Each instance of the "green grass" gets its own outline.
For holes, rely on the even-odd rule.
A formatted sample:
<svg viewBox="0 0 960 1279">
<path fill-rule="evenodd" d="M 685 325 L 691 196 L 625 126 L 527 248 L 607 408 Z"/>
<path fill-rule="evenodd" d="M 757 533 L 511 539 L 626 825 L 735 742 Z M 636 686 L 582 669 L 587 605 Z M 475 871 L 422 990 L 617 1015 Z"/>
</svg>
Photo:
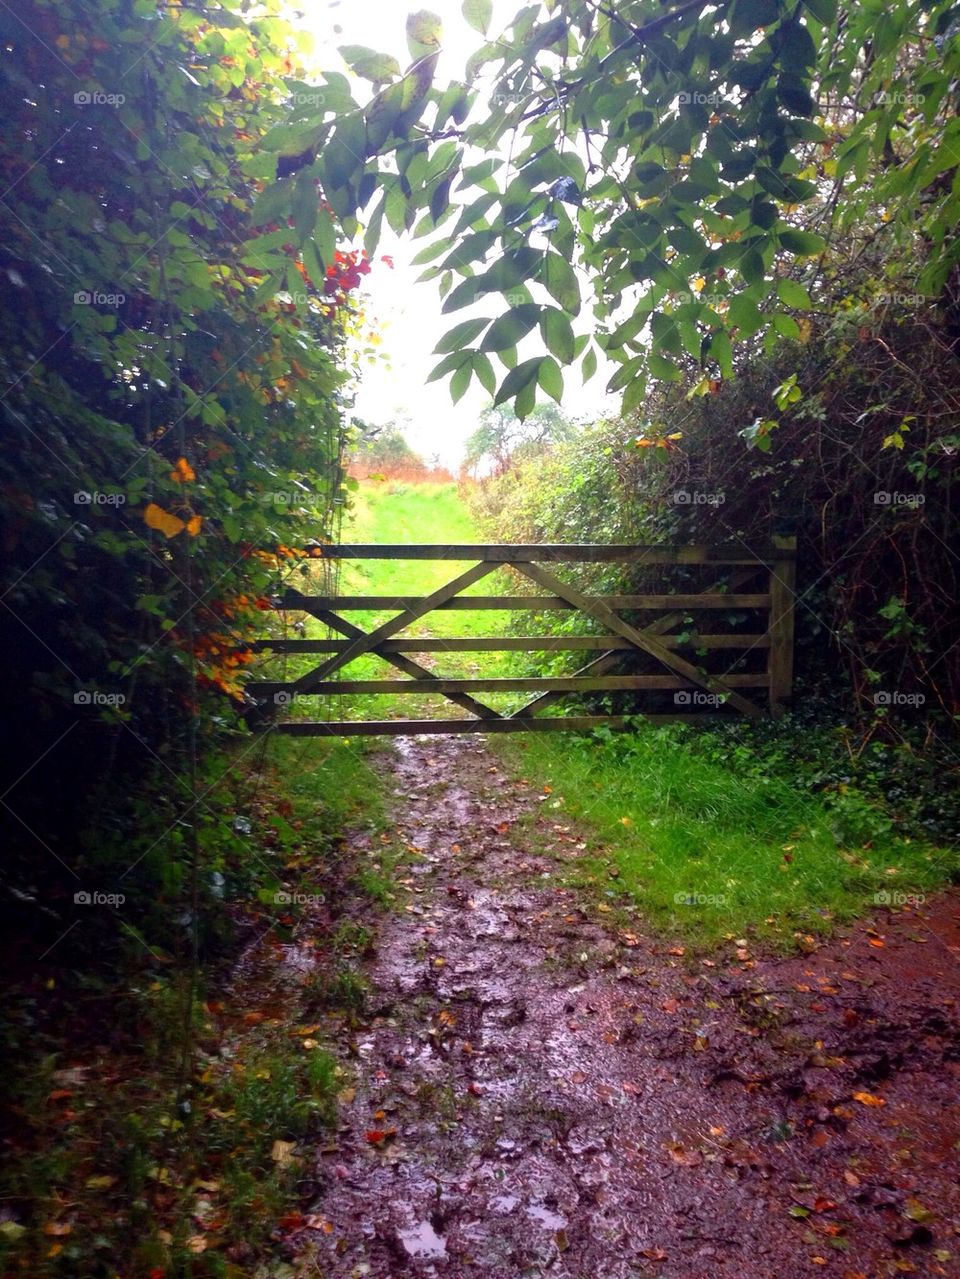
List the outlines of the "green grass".
<svg viewBox="0 0 960 1279">
<path fill-rule="evenodd" d="M 841 922 L 877 909 L 885 895 L 927 893 L 947 882 L 957 859 L 931 845 L 895 837 L 878 811 L 871 830 L 863 829 L 863 814 L 851 825 L 849 812 L 826 797 L 797 790 L 791 776 L 763 774 L 761 767 L 733 769 L 703 755 L 679 726 L 647 727 L 605 739 L 532 735 L 498 743 L 506 758 L 532 781 L 553 788 L 549 802 L 558 822 L 573 817 L 590 832 L 601 847 L 578 861 L 570 877 L 608 896 L 635 902 L 645 920 L 664 933 L 707 946 L 746 934 L 778 944 L 794 944 L 796 933 L 821 933 Z"/>
</svg>

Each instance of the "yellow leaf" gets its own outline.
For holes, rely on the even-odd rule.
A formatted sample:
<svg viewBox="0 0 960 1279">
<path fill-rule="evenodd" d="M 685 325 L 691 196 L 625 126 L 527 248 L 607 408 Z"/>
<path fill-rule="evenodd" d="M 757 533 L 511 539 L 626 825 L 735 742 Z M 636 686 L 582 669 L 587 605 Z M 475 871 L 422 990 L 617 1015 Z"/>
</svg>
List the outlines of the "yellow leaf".
<svg viewBox="0 0 960 1279">
<path fill-rule="evenodd" d="M 181 457 L 178 460 L 174 468 L 170 473 L 170 478 L 176 482 L 181 483 L 193 482 L 196 478 L 195 472 L 190 464 L 185 458 Z"/>
<path fill-rule="evenodd" d="M 885 1100 L 867 1092 L 860 1091 L 853 1093 L 853 1098 L 863 1105 L 870 1107 L 881 1107 L 887 1104 Z"/>
<path fill-rule="evenodd" d="M 192 537 L 196 537 L 199 533 L 201 529 L 203 516 L 195 515 L 186 523 L 186 532 Z"/>
<path fill-rule="evenodd" d="M 148 527 L 161 532 L 169 539 L 181 532 L 185 526 L 182 520 L 166 511 L 154 503 L 149 503 L 144 512 L 144 520 Z"/>
<path fill-rule="evenodd" d="M 272 1146 L 271 1153 L 272 1159 L 279 1165 L 283 1167 L 289 1164 L 293 1159 L 293 1152 L 296 1143 L 279 1140 L 275 1140 Z"/>
<path fill-rule="evenodd" d="M 195 1235 L 187 1240 L 186 1246 L 190 1252 L 199 1254 L 204 1252 L 208 1245 L 207 1239 L 201 1235 Z"/>
</svg>

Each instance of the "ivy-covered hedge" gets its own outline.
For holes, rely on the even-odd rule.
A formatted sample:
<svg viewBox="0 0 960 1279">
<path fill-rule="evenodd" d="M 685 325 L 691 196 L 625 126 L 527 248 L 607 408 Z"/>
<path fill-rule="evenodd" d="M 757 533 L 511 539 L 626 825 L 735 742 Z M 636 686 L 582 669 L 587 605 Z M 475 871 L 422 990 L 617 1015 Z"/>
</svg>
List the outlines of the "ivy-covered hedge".
<svg viewBox="0 0 960 1279">
<path fill-rule="evenodd" d="M 854 719 L 886 718 L 892 727 L 923 723 L 933 732 L 948 731 L 960 698 L 960 653 L 953 634 L 957 590 L 955 468 L 960 444 L 952 315 L 918 298 L 899 305 L 878 297 L 875 279 L 812 319 L 806 342 L 783 342 L 772 352 L 745 359 L 736 379 L 691 397 L 688 386 L 662 389 L 648 400 L 644 415 L 600 423 L 575 442 L 519 464 L 478 490 L 476 505 L 492 531 L 517 540 L 593 540 L 766 544 L 772 533 L 794 531 L 798 534 L 797 699 L 829 704 Z M 623 590 L 621 570 L 607 580 Z M 883 694 L 907 698 L 898 705 Z"/>
<path fill-rule="evenodd" d="M 335 251 L 337 227 L 315 184 L 302 197 L 329 226 L 327 256 L 302 263 L 302 234 L 291 221 L 260 225 L 252 211 L 277 162 L 260 144 L 287 110 L 302 37 L 266 7 L 253 19 L 239 0 L 208 9 L 125 2 L 90 5 L 77 0 L 26 0 L 0 9 L 0 108 L 5 122 L 0 147 L 0 378 L 2 537 L 0 638 L 6 658 L 1 703 L 10 751 L 0 779 L 6 836 L 5 899 L 20 915 L 27 899 L 44 931 L 62 932 L 74 890 L 103 887 L 77 879 L 78 827 L 87 825 L 112 844 L 122 812 L 137 814 L 136 793 L 150 775 L 162 775 L 181 802 L 156 834 L 172 867 L 191 822 L 183 783 L 214 738 L 234 722 L 244 656 L 236 647 L 261 620 L 265 591 L 299 562 L 291 544 L 331 535 L 342 497 L 343 398 L 349 373 L 344 336 L 362 322 L 349 298 L 369 266 L 360 256 Z M 125 827 L 132 850 L 143 822 Z"/>
</svg>

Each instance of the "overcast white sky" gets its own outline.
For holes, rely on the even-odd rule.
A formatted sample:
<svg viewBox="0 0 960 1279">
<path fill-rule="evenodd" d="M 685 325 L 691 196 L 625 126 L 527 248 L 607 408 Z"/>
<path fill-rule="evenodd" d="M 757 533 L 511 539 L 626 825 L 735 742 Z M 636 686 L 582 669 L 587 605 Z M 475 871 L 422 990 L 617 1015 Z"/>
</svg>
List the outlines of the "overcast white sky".
<svg viewBox="0 0 960 1279">
<path fill-rule="evenodd" d="M 392 255 L 395 265 L 392 271 L 379 261 L 364 283 L 368 317 L 383 334 L 383 359 L 375 366 L 366 366 L 355 409 L 356 415 L 374 424 L 394 419 L 403 425 L 410 444 L 427 457 L 438 453 L 445 464 L 456 466 L 461 457 L 463 442 L 476 425 L 477 413 L 490 399 L 475 380 L 459 405 L 452 405 L 445 380 L 426 385 L 428 373 L 440 357 L 431 355 L 434 345 L 449 327 L 474 313 L 470 309 L 443 316 L 435 282 L 415 283 L 422 269 L 409 263 L 426 242 L 396 238 L 386 227 L 377 253 Z M 444 22 L 443 50 L 437 72 L 437 84 L 462 77 L 467 58 L 484 41 L 462 18 L 460 0 L 429 0 L 422 4 L 391 0 L 343 0 L 342 4 L 319 0 L 299 0 L 298 6 L 317 39 L 320 66 L 346 70 L 336 46 L 356 43 L 395 55 L 404 67 L 410 61 L 405 38 L 406 14 L 423 7 L 439 14 Z M 611 410 L 618 397 L 605 397 L 602 371 L 584 388 L 578 367 L 565 370 L 564 410 L 570 414 L 596 417 Z M 494 0 L 494 19 L 490 29 L 495 36 L 508 24 L 520 6 L 519 0 Z M 587 332 L 589 307 L 585 306 L 575 331 Z M 505 370 L 494 357 L 494 365 L 501 378 Z"/>
</svg>

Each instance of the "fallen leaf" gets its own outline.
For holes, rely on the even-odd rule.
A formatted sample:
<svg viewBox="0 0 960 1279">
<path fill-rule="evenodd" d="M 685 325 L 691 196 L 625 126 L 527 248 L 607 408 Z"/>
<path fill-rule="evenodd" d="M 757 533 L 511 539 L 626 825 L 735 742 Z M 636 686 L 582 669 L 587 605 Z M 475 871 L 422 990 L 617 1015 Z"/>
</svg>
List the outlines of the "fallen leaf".
<svg viewBox="0 0 960 1279">
<path fill-rule="evenodd" d="M 867 1092 L 861 1091 L 853 1092 L 853 1098 L 864 1106 L 873 1107 L 881 1107 L 887 1105 L 885 1100 Z"/>
<path fill-rule="evenodd" d="M 696 1151 L 689 1151 L 681 1143 L 674 1143 L 668 1147 L 672 1158 L 677 1164 L 687 1167 L 698 1167 L 702 1162 L 702 1157 L 700 1153 Z"/>
<path fill-rule="evenodd" d="M 294 1142 L 283 1141 L 278 1139 L 274 1141 L 271 1150 L 271 1157 L 279 1166 L 284 1167 L 290 1164 L 293 1160 L 293 1153 L 296 1143 Z"/>
<path fill-rule="evenodd" d="M 333 1224 L 318 1214 L 309 1214 L 304 1219 L 304 1226 L 309 1229 L 320 1230 L 327 1234 L 333 1233 L 334 1229 Z"/>
<path fill-rule="evenodd" d="M 907 1218 L 915 1222 L 922 1223 L 926 1223 L 934 1220 L 936 1214 L 926 1208 L 915 1198 L 908 1198 L 905 1203 L 904 1214 Z"/>
<path fill-rule="evenodd" d="M 369 1143 L 375 1145 L 379 1145 L 396 1136 L 397 1132 L 397 1127 L 390 1127 L 385 1129 L 379 1129 L 369 1130 L 365 1132 L 365 1140 Z"/>
</svg>

